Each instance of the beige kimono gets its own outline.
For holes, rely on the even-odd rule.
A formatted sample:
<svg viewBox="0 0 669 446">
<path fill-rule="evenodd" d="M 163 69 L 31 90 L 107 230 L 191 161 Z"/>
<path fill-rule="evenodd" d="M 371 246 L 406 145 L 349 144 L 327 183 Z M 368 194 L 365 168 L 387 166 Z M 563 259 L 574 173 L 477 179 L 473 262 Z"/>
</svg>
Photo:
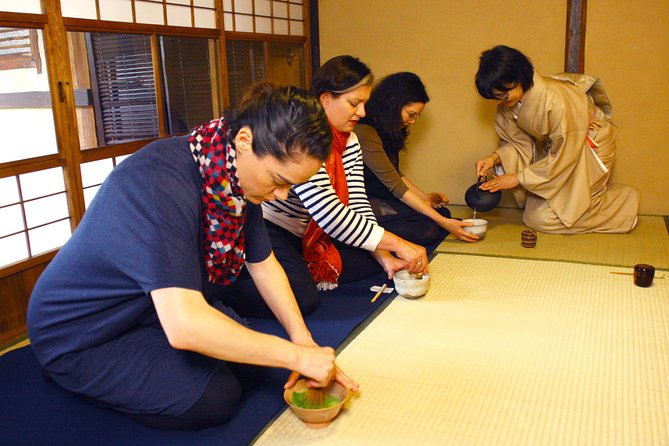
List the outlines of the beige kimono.
<svg viewBox="0 0 669 446">
<path fill-rule="evenodd" d="M 497 108 L 496 129 L 500 139 L 498 152 L 504 173 L 517 173 L 521 187 L 514 188 L 513 193 L 518 205 L 524 208 L 523 221 L 528 226 L 543 232 L 569 234 L 592 232 L 623 233 L 630 231 L 635 224 L 639 203 L 639 191 L 629 186 L 608 184 L 615 157 L 615 130 L 609 122 L 611 107 L 601 85 L 595 78 L 581 75 L 562 75 L 560 79 L 543 77 L 534 72 L 534 86 L 527 91 L 522 103 L 512 109 L 501 105 Z"/>
</svg>

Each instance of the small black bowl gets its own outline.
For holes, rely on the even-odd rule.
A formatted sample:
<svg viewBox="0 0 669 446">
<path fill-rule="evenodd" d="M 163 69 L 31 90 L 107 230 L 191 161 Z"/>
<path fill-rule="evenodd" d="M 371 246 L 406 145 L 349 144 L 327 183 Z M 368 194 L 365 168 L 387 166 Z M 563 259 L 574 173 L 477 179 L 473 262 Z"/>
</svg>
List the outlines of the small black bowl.
<svg viewBox="0 0 669 446">
<path fill-rule="evenodd" d="M 470 208 L 479 212 L 486 212 L 491 210 L 498 206 L 502 196 L 501 190 L 494 193 L 479 189 L 480 184 L 486 180 L 485 177 L 480 177 L 477 181 L 477 183 L 468 188 L 465 194 L 465 201 Z"/>
</svg>

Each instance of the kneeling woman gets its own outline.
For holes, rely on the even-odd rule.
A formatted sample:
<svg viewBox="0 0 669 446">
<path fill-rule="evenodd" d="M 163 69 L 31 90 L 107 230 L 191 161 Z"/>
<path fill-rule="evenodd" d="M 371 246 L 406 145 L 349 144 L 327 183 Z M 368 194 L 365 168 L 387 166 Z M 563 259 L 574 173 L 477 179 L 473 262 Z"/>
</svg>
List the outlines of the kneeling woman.
<svg viewBox="0 0 669 446">
<path fill-rule="evenodd" d="M 44 271 L 34 289 L 28 309 L 28 326 L 32 347 L 47 376 L 61 386 L 100 405 L 122 411 L 143 424 L 163 428 L 196 429 L 224 423 L 234 412 L 250 367 L 240 367 L 239 363 L 283 368 L 298 372 L 323 385 L 333 379 L 352 389 L 358 386 L 335 367 L 333 349 L 316 345 L 308 331 L 282 268 L 272 253 L 259 205 L 264 200 L 285 198 L 292 185 L 306 181 L 330 154 L 331 132 L 319 101 L 307 92 L 290 86 L 276 89 L 263 84 L 247 99 L 237 117 L 218 119 L 194 129 L 191 135 L 152 142 L 115 168 L 100 189 L 76 231 Z M 209 281 L 227 289 L 245 266 L 253 279 L 264 278 L 258 286 L 264 299 L 287 331 L 290 341 L 250 330 L 239 322 L 235 312 L 216 304 L 207 291 Z"/>
<path fill-rule="evenodd" d="M 365 192 L 362 152 L 356 136 L 352 131 L 360 118 L 365 115 L 365 103 L 369 97 L 372 81 L 371 70 L 357 58 L 348 55 L 332 58 L 319 68 L 312 83 L 312 90 L 320 100 L 332 129 L 332 155 L 308 181 L 293 187 L 286 201 L 268 201 L 262 205 L 274 252 L 287 273 L 303 313 L 311 312 L 319 303 L 319 290 L 334 289 L 338 284 L 358 280 L 383 271 L 390 277 L 399 269 L 426 273 L 428 268 L 425 248 L 407 241 L 378 225 Z M 253 287 L 247 287 L 241 295 L 246 302 L 257 301 Z"/>
<path fill-rule="evenodd" d="M 639 202 L 639 191 L 629 186 L 609 183 L 616 153 L 615 129 L 609 121 L 612 108 L 600 82 L 591 76 L 572 74 L 543 77 L 536 71 L 528 58 L 518 50 L 504 46 L 497 46 L 482 53 L 476 78 L 476 86 L 481 96 L 497 102 L 496 128 L 500 141 L 498 147 L 492 154 L 476 162 L 476 174 L 483 177 L 493 167 L 499 176 L 480 185 L 481 189 L 490 191 L 511 190 L 519 206 L 524 207 L 523 222 L 528 226 L 546 233 L 573 234 L 593 232 L 606 233 L 626 233 L 636 225 Z"/>
<path fill-rule="evenodd" d="M 471 224 L 451 218 L 450 211 L 444 206 L 449 202 L 444 194 L 435 192 L 425 193 L 399 170 L 400 151 L 405 150 L 410 126 L 416 123 L 429 99 L 424 85 L 416 74 L 408 72 L 401 72 L 386 76 L 375 85 L 366 108 L 367 113 L 355 130 L 362 148 L 365 167 L 365 183 L 370 203 L 380 225 L 399 236 L 413 242 L 424 246 L 441 241 L 450 231 L 459 239 L 474 243 L 479 237 L 466 231 L 462 228 Z"/>
</svg>

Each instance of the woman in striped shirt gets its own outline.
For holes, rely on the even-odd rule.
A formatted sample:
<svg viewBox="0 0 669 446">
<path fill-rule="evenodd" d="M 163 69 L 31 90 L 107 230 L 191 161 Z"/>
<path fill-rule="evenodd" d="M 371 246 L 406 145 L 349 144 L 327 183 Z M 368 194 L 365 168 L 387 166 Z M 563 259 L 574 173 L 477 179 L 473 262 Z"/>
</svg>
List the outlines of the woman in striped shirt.
<svg viewBox="0 0 669 446">
<path fill-rule="evenodd" d="M 385 270 L 390 279 L 397 270 L 406 269 L 414 273 L 427 273 L 427 257 L 425 248 L 407 241 L 385 230 L 377 224 L 365 191 L 362 151 L 353 130 L 359 119 L 365 115 L 365 103 L 369 98 L 373 79 L 369 67 L 353 56 L 338 56 L 328 61 L 317 71 L 311 87 L 322 104 L 333 132 L 333 155 L 308 182 L 294 185 L 285 201 L 274 200 L 263 204 L 263 212 L 275 255 L 286 271 L 292 288 L 303 313 L 310 313 L 318 305 L 318 290 L 334 289 L 338 283 L 354 281 Z M 249 298 L 253 290 L 249 288 L 244 294 Z M 275 178 L 278 184 L 286 181 L 281 178 Z"/>
</svg>

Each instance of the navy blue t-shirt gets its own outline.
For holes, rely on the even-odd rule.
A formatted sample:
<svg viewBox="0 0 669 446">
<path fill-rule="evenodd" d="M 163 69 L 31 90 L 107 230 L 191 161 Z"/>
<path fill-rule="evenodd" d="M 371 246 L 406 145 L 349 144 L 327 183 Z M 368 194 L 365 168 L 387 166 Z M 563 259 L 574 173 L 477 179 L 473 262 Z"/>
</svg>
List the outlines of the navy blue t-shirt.
<svg viewBox="0 0 669 446">
<path fill-rule="evenodd" d="M 34 289 L 30 300 L 27 319 L 30 339 L 38 359 L 44 365 L 67 353 L 81 351 L 117 338 L 134 327 L 159 324 L 150 294 L 152 290 L 169 287 L 178 287 L 202 291 L 206 278 L 201 237 L 201 176 L 189 149 L 186 136 L 153 142 L 118 165 L 100 188 L 78 228 L 42 274 Z M 248 202 L 245 228 L 247 262 L 255 263 L 267 259 L 272 249 L 264 226 L 261 208 Z"/>
</svg>

